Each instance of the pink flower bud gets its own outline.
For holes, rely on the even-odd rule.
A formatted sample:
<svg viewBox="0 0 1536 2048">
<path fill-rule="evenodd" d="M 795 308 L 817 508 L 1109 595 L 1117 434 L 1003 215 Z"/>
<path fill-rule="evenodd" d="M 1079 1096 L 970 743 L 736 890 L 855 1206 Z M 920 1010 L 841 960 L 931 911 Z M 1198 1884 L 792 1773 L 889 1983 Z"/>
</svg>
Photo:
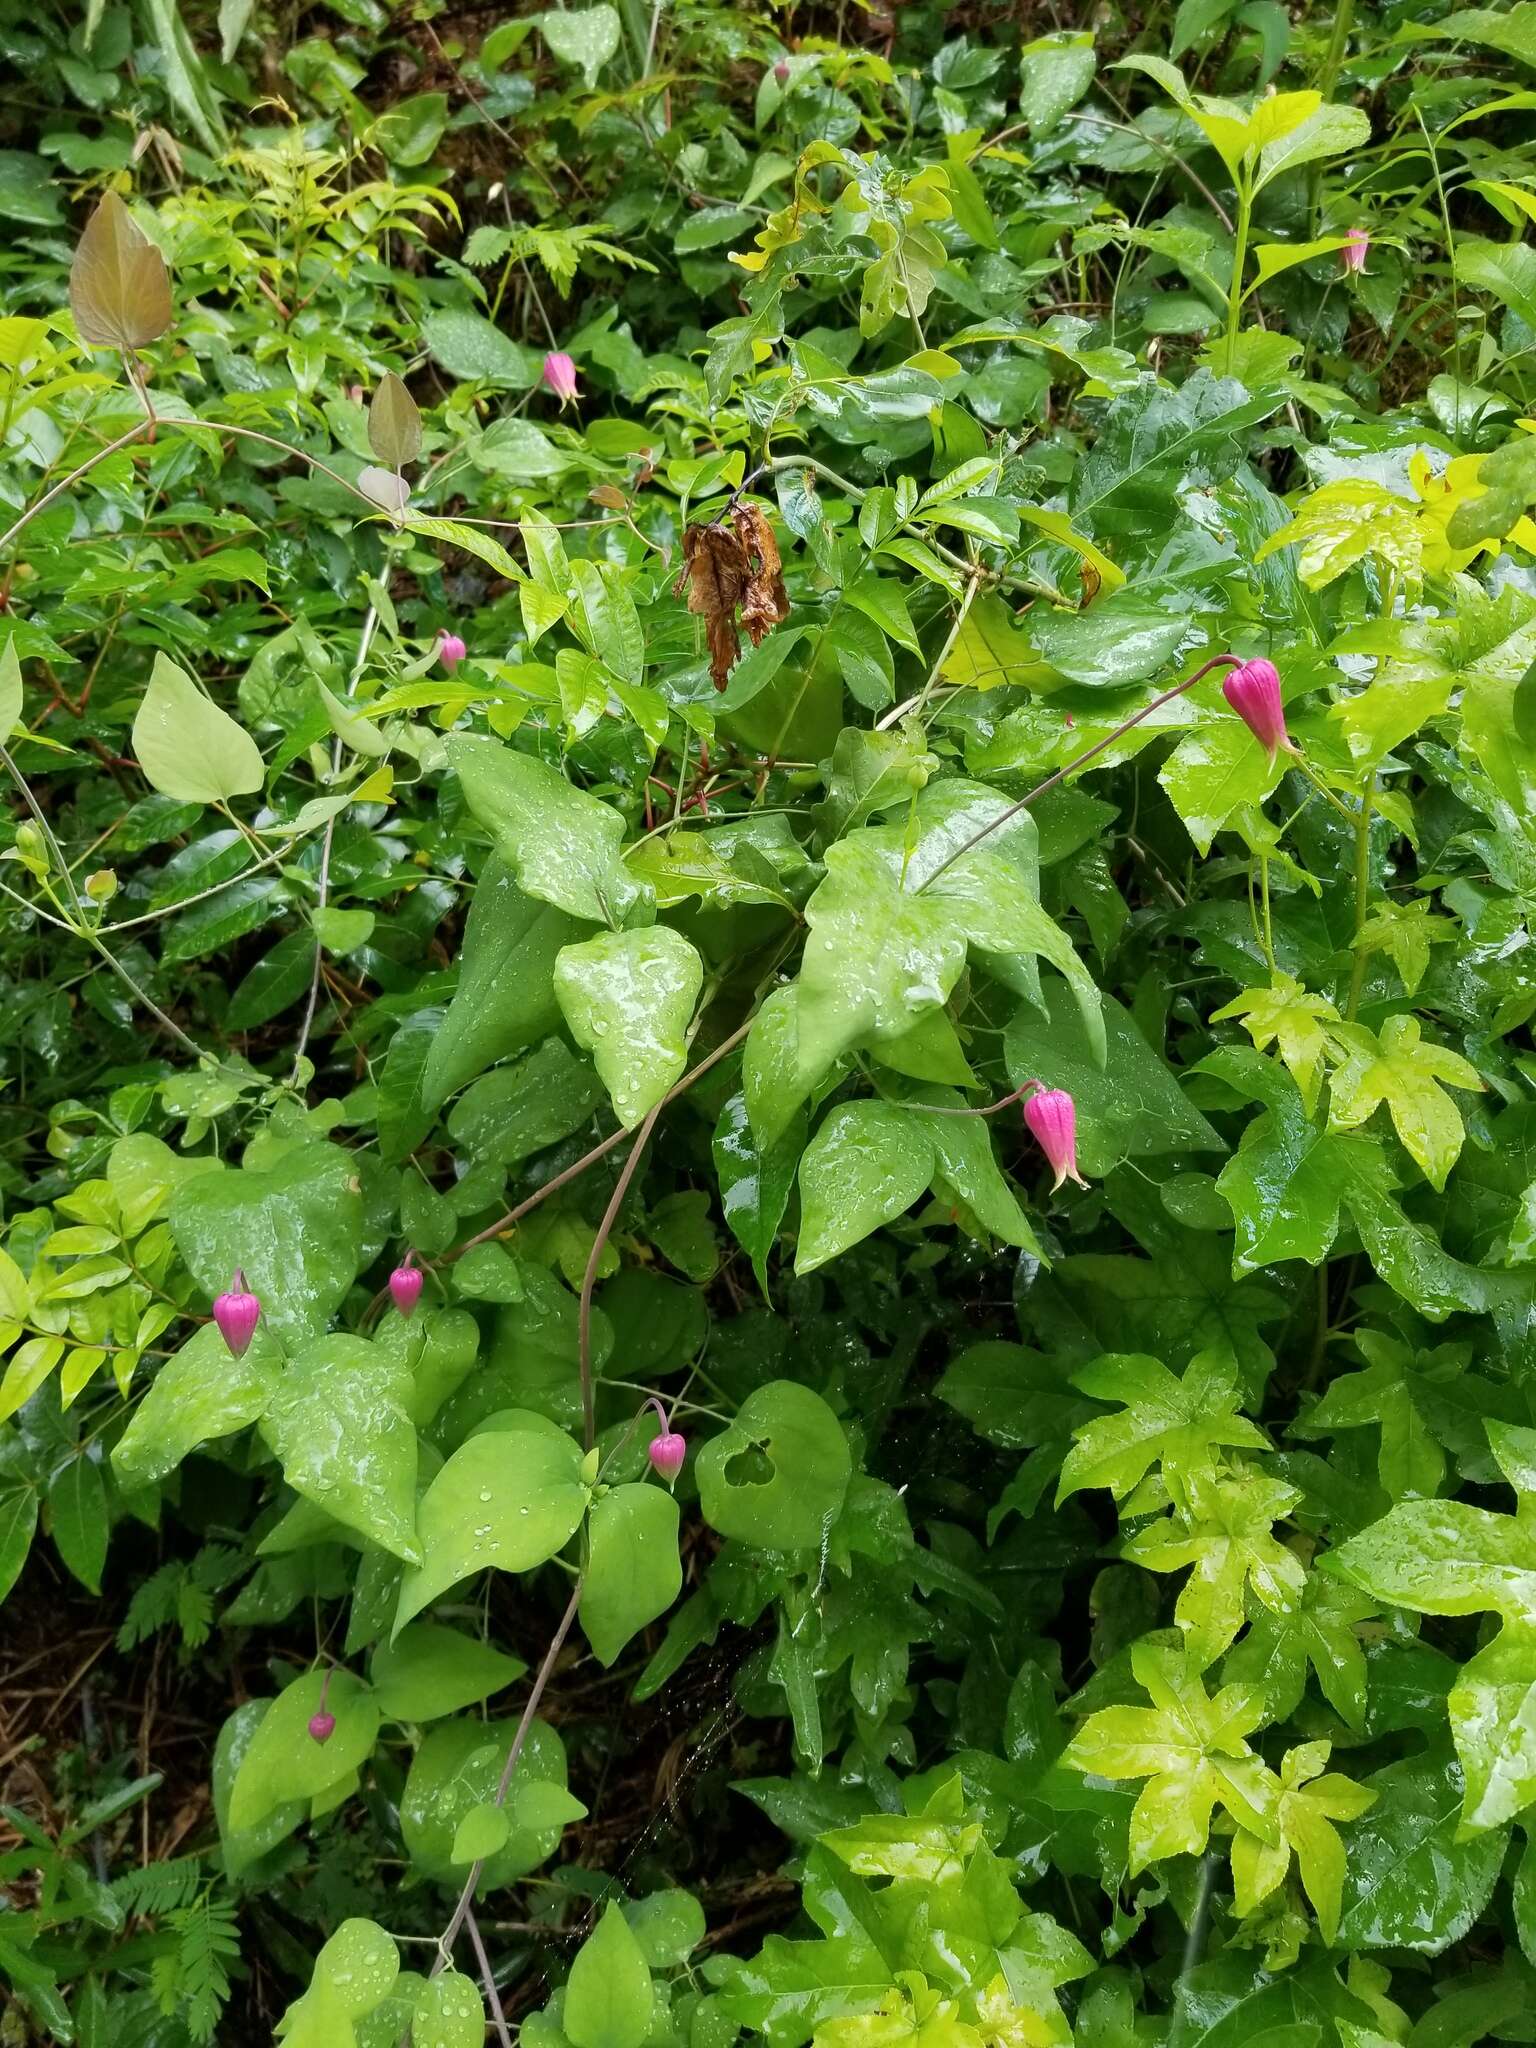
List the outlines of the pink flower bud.
<svg viewBox="0 0 1536 2048">
<path fill-rule="evenodd" d="M 237 1270 L 233 1277 L 231 1289 L 216 1298 L 213 1305 L 213 1316 L 230 1352 L 237 1357 L 242 1356 L 249 1347 L 260 1317 L 261 1307 L 258 1297 L 247 1290 L 243 1271 Z"/>
<path fill-rule="evenodd" d="M 1230 706 L 1266 748 L 1272 761 L 1277 750 L 1296 751 L 1286 732 L 1279 674 L 1274 664 L 1263 658 L 1254 658 L 1230 670 L 1222 682 L 1222 693 Z"/>
<path fill-rule="evenodd" d="M 1339 252 L 1341 267 L 1346 274 L 1363 272 L 1372 240 L 1365 228 L 1355 227 L 1348 230 L 1345 245 Z"/>
<path fill-rule="evenodd" d="M 782 58 L 773 65 L 773 76 L 781 86 L 789 81 L 791 74 L 790 64 Z"/>
<path fill-rule="evenodd" d="M 649 1444 L 648 1453 L 653 1469 L 669 1484 L 675 1481 L 685 1461 L 687 1447 L 685 1438 L 673 1429 L 657 1435 Z"/>
<path fill-rule="evenodd" d="M 438 635 L 438 653 L 443 666 L 452 674 L 458 665 L 465 657 L 467 651 L 465 641 L 457 634 L 444 630 Z"/>
<path fill-rule="evenodd" d="M 578 395 L 577 375 L 576 366 L 571 356 L 562 350 L 546 355 L 543 366 L 543 380 L 551 392 L 560 399 L 562 406 Z"/>
<path fill-rule="evenodd" d="M 402 1317 L 409 1318 L 414 1311 L 421 1295 L 424 1278 L 423 1272 L 413 1264 L 406 1262 L 394 1269 L 389 1276 L 388 1287 L 393 1304 Z"/>
<path fill-rule="evenodd" d="M 1025 1122 L 1043 1150 L 1054 1172 L 1053 1193 L 1068 1177 L 1080 1187 L 1087 1187 L 1077 1168 L 1075 1141 L 1075 1106 L 1072 1096 L 1064 1090 L 1044 1089 L 1026 1099 L 1023 1108 Z"/>
<path fill-rule="evenodd" d="M 327 1711 L 318 1711 L 311 1718 L 308 1724 L 308 1733 L 316 1743 L 323 1744 L 329 1740 L 334 1732 L 336 1724 L 335 1716 Z"/>
</svg>

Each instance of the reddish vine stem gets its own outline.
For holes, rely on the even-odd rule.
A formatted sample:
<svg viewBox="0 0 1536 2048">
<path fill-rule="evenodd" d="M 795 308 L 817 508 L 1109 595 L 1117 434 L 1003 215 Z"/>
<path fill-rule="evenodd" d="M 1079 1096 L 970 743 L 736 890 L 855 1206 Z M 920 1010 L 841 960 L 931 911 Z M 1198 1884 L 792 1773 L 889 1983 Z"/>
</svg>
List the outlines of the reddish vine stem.
<svg viewBox="0 0 1536 2048">
<path fill-rule="evenodd" d="M 584 1446 L 590 1452 L 596 1441 L 595 1398 L 591 1356 L 591 1305 L 597 1270 L 623 1202 L 660 1113 L 669 1098 L 664 1097 L 646 1116 L 640 1126 L 628 1157 L 617 1181 L 592 1245 L 581 1288 L 578 1321 L 579 1367 L 583 1410 Z"/>
<path fill-rule="evenodd" d="M 1191 676 L 1156 697 L 1099 741 L 1062 767 L 962 843 L 920 885 L 916 893 L 921 893 L 968 852 L 1078 770 L 1103 753 L 1120 738 L 1164 705 L 1183 694 L 1212 670 L 1220 666 L 1241 666 L 1241 657 L 1225 653 L 1212 658 Z"/>
<path fill-rule="evenodd" d="M 493 1800 L 497 1807 L 504 1805 L 534 1717 L 566 1639 L 575 1621 L 584 1583 L 578 1578 L 536 1675 L 512 1741 Z M 472 1908 L 473 1897 L 484 1867 L 483 1857 L 472 1864 L 441 1942 L 429 1976 L 435 1977 L 448 1966 L 452 1945 Z"/>
<path fill-rule="evenodd" d="M 514 2048 L 488 1956 L 472 1906 L 466 1909 L 465 1923 L 480 1971 L 486 1998 L 489 2005 L 501 2048 Z"/>
</svg>

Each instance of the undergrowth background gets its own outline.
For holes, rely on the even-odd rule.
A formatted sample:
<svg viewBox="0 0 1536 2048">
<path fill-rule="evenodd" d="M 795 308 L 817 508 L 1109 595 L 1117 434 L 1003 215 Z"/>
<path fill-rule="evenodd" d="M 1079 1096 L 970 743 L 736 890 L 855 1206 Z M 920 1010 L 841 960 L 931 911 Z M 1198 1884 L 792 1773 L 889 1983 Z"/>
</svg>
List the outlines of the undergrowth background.
<svg viewBox="0 0 1536 2048">
<path fill-rule="evenodd" d="M 0 147 L 0 1196 L 0 2044 L 329 2048 L 732 2048 L 1457 2048 L 1536 2039 L 1536 988 L 1528 923 L 1536 893 L 1536 8 L 1206 0 L 1154 6 L 605 4 L 539 9 L 2 2 Z"/>
</svg>

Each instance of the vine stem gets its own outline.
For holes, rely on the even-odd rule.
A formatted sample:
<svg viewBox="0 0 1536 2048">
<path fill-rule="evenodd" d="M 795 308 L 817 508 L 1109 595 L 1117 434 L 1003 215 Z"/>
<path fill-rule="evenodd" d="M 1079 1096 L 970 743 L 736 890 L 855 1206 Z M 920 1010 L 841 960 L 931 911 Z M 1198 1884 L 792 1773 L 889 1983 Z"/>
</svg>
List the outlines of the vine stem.
<svg viewBox="0 0 1536 2048">
<path fill-rule="evenodd" d="M 591 1356 L 591 1309 L 597 1269 L 624 1200 L 658 1118 L 668 1098 L 664 1098 L 645 1115 L 617 1181 L 592 1244 L 580 1291 L 578 1325 L 579 1365 L 585 1448 L 591 1452 L 596 1441 L 595 1398 Z"/>
<path fill-rule="evenodd" d="M 62 874 L 74 908 L 76 923 L 64 927 L 88 944 L 121 980 L 135 998 L 156 1020 L 166 1032 L 201 1064 L 212 1057 L 157 1005 L 87 923 L 86 912 L 67 862 L 49 822 L 7 748 L 0 744 L 0 761 L 19 791 Z"/>
<path fill-rule="evenodd" d="M 916 893 L 921 893 L 967 853 L 1075 772 L 1103 753 L 1125 734 L 1166 704 L 1181 696 L 1208 673 L 1220 666 L 1241 666 L 1241 658 L 1228 652 L 1211 658 L 1192 675 L 1156 697 L 1134 714 L 1115 727 L 1109 734 L 1059 769 L 963 842 L 920 885 Z"/>
<path fill-rule="evenodd" d="M 514 2048 L 488 1956 L 474 1911 L 466 1907 L 465 1923 L 481 1974 L 482 1982 L 501 2048 Z"/>
<path fill-rule="evenodd" d="M 1374 813 L 1375 777 L 1373 773 L 1365 785 L 1355 823 L 1354 872 L 1355 892 L 1354 938 L 1355 948 L 1345 1015 L 1347 1021 L 1355 1022 L 1363 993 L 1367 958 L 1358 941 L 1367 920 L 1370 898 L 1370 837 Z"/>
<path fill-rule="evenodd" d="M 505 1803 L 531 1725 L 568 1634 L 575 1621 L 584 1583 L 578 1576 L 564 1612 L 538 1669 L 516 1730 L 492 1802 L 499 1807 Z M 483 1857 L 472 1864 L 450 1920 L 439 1942 L 438 1953 L 429 1976 L 436 1977 L 449 1964 L 452 1944 L 471 1912 L 474 1893 L 485 1865 Z"/>
<path fill-rule="evenodd" d="M 308 999 L 298 1038 L 289 1081 L 290 1088 L 297 1086 L 317 1010 L 323 963 L 323 944 L 317 934 Z M 316 910 L 324 910 L 328 900 L 330 869 L 336 819 L 334 815 L 327 819 L 324 829 L 318 878 Z M 352 678 L 353 691 L 366 663 L 379 617 L 377 605 L 371 602 L 367 610 Z M 342 744 L 338 734 L 332 741 L 331 779 L 333 784 L 340 770 Z"/>
<path fill-rule="evenodd" d="M 53 486 L 34 504 L 25 510 L 0 538 L 1 553 L 36 517 L 100 463 L 125 446 L 147 435 L 153 422 L 149 417 L 138 422 L 125 433 L 99 449 L 83 463 Z"/>
</svg>

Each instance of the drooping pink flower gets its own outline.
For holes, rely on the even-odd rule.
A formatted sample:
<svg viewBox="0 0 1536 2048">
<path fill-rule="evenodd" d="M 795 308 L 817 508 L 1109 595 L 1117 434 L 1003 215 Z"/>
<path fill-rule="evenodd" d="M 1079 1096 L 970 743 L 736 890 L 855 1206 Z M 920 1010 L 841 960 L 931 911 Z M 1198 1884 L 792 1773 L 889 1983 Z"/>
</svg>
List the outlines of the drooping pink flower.
<svg viewBox="0 0 1536 2048">
<path fill-rule="evenodd" d="M 1346 274 L 1363 272 L 1371 244 L 1369 233 L 1362 227 L 1353 227 L 1348 231 L 1345 245 L 1339 252 L 1341 267 Z"/>
<path fill-rule="evenodd" d="M 562 407 L 578 395 L 577 372 L 573 358 L 567 352 L 555 351 L 546 355 L 543 365 L 543 380 L 548 388 L 561 401 Z"/>
<path fill-rule="evenodd" d="M 415 1310 L 423 1288 L 424 1274 L 408 1259 L 390 1273 L 388 1289 L 395 1308 L 403 1318 L 409 1318 Z"/>
<path fill-rule="evenodd" d="M 686 1455 L 686 1439 L 679 1433 L 670 1429 L 657 1435 L 649 1444 L 648 1453 L 653 1469 L 670 1485 L 682 1470 Z"/>
<path fill-rule="evenodd" d="M 335 1717 L 327 1711 L 319 1711 L 311 1717 L 308 1726 L 308 1733 L 316 1743 L 323 1744 L 329 1740 L 334 1732 L 336 1724 Z"/>
<path fill-rule="evenodd" d="M 791 67 L 786 59 L 781 58 L 773 65 L 773 76 L 781 86 L 789 81 L 791 74 Z"/>
<path fill-rule="evenodd" d="M 451 675 L 467 653 L 466 642 L 458 635 L 443 629 L 438 635 L 438 654 L 443 665 Z"/>
<path fill-rule="evenodd" d="M 1054 1173 L 1053 1192 L 1069 1178 L 1080 1187 L 1087 1187 L 1077 1168 L 1076 1155 L 1075 1103 L 1069 1092 L 1057 1089 L 1042 1089 L 1026 1099 L 1023 1108 L 1024 1121 L 1040 1145 Z"/>
<path fill-rule="evenodd" d="M 1272 761 L 1277 750 L 1296 751 L 1287 734 L 1282 703 L 1280 676 L 1274 664 L 1265 658 L 1257 657 L 1232 668 L 1224 678 L 1221 687 L 1225 700 L 1266 748 Z"/>
<path fill-rule="evenodd" d="M 230 1352 L 237 1357 L 242 1356 L 249 1347 L 261 1314 L 261 1305 L 258 1297 L 247 1289 L 243 1271 L 237 1270 L 233 1276 L 230 1290 L 219 1295 L 213 1303 L 213 1316 Z"/>
</svg>

